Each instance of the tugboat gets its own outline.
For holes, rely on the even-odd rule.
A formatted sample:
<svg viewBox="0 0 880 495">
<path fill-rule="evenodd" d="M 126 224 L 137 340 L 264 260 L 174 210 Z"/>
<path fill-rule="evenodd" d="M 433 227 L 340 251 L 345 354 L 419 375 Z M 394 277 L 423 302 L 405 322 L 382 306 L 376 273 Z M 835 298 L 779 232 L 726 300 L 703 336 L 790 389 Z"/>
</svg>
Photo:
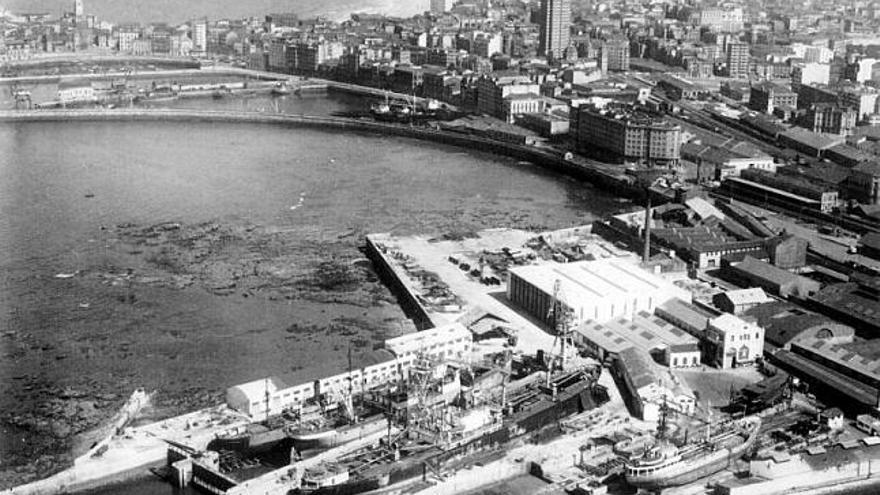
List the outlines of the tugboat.
<svg viewBox="0 0 880 495">
<path fill-rule="evenodd" d="M 371 105 L 370 112 L 373 118 L 380 121 L 399 122 L 409 122 L 432 119 L 436 117 L 440 105 L 434 100 L 429 100 L 421 107 L 416 105 L 414 101 L 401 101 L 389 102 L 387 94 L 384 103 L 378 103 Z"/>
<path fill-rule="evenodd" d="M 661 416 L 654 444 L 641 455 L 630 459 L 625 465 L 625 476 L 628 483 L 636 487 L 655 490 L 687 484 L 711 475 L 729 466 L 731 462 L 744 455 L 755 444 L 762 421 L 756 416 L 723 423 L 713 432 L 710 420 L 705 438 L 678 447 L 665 438 L 667 406 L 661 407 Z"/>
<path fill-rule="evenodd" d="M 286 82 L 282 81 L 278 81 L 272 88 L 270 93 L 274 96 L 281 96 L 290 95 L 291 91 Z"/>
</svg>

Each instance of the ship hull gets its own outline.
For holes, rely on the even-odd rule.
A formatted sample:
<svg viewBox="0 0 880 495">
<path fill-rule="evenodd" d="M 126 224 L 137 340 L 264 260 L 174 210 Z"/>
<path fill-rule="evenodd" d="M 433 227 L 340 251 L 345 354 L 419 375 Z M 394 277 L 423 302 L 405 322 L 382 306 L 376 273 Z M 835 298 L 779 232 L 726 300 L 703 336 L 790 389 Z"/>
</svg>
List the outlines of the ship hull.
<svg viewBox="0 0 880 495">
<path fill-rule="evenodd" d="M 218 438 L 213 440 L 208 444 L 207 449 L 214 451 L 232 451 L 248 456 L 267 452 L 272 450 L 288 439 L 288 436 L 282 428 L 277 428 L 269 431 L 258 433 L 225 438 Z"/>
<path fill-rule="evenodd" d="M 382 415 L 365 419 L 365 420 L 357 424 L 331 429 L 312 432 L 297 432 L 292 435 L 293 443 L 294 447 L 300 452 L 308 450 L 332 448 L 380 431 L 386 427 L 386 421 Z"/>
<path fill-rule="evenodd" d="M 377 477 L 375 478 L 363 479 L 335 485 L 311 489 L 299 489 L 290 491 L 290 495 L 354 495 L 378 489 L 388 484 L 387 477 L 383 479 Z"/>
<path fill-rule="evenodd" d="M 626 475 L 626 479 L 629 484 L 640 488 L 653 489 L 659 489 L 685 485 L 716 473 L 727 467 L 738 456 L 732 456 L 724 455 L 724 457 L 717 460 L 679 473 L 671 472 L 659 472 L 655 475 L 633 476 Z"/>
<path fill-rule="evenodd" d="M 743 443 L 729 448 L 725 448 L 705 455 L 699 458 L 672 464 L 666 467 L 659 468 L 648 474 L 641 474 L 635 475 L 627 470 L 626 481 L 631 485 L 639 488 L 654 489 L 660 489 L 678 486 L 691 483 L 716 473 L 728 467 L 752 447 L 757 438 L 760 427 L 760 422 L 756 422 Z"/>
</svg>

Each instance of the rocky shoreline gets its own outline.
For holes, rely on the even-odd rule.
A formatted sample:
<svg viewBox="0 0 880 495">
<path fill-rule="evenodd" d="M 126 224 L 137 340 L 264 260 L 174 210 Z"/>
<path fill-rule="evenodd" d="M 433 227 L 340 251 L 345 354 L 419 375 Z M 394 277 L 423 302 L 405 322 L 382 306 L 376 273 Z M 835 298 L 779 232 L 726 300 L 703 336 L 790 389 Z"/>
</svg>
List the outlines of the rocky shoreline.
<svg viewBox="0 0 880 495">
<path fill-rule="evenodd" d="M 191 225 L 170 222 L 145 227 L 128 224 L 117 226 L 116 233 L 123 249 L 146 260 L 148 267 L 137 274 L 130 269 L 123 274 L 98 274 L 119 283 L 137 283 L 179 289 L 195 285 L 215 295 L 261 296 L 273 300 L 305 299 L 314 301 L 343 303 L 369 307 L 381 302 L 394 303 L 393 299 L 377 281 L 368 262 L 343 239 L 350 237 L 347 233 L 330 242 L 302 240 L 293 232 L 247 224 L 235 225 L 207 222 Z"/>
<path fill-rule="evenodd" d="M 328 239 L 311 239 L 293 231 L 232 221 L 191 224 L 169 222 L 151 225 L 125 224 L 102 229 L 87 262 L 68 273 L 36 275 L 49 294 L 37 294 L 45 300 L 30 313 L 13 307 L 7 328 L 0 332 L 3 355 L 14 368 L 10 382 L 0 388 L 10 395 L 0 406 L 0 443 L 10 443 L 0 449 L 0 489 L 48 476 L 65 468 L 106 434 L 106 425 L 134 388 L 159 389 L 153 405 L 144 412 L 143 423 L 221 403 L 226 386 L 257 373 L 296 371 L 322 361 L 339 360 L 344 343 L 367 350 L 390 333 L 411 331 L 393 296 L 376 277 L 370 264 L 357 249 L 357 235 L 348 231 Z M 244 345 L 272 348 L 252 354 L 266 354 L 266 370 L 248 363 L 224 363 L 221 357 Z M 228 317 L 213 314 L 219 310 L 236 311 Z"/>
</svg>

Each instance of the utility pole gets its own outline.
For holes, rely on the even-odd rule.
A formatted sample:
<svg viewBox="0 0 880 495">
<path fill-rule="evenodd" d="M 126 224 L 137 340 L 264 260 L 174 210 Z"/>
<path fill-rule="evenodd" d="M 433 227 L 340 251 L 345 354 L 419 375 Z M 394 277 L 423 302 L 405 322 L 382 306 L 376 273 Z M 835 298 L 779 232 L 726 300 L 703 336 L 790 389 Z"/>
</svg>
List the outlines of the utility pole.
<svg viewBox="0 0 880 495">
<path fill-rule="evenodd" d="M 644 226 L 644 247 L 642 263 L 646 266 L 650 258 L 651 215 L 651 196 L 650 187 L 645 187 L 646 197 L 646 204 Z"/>
</svg>

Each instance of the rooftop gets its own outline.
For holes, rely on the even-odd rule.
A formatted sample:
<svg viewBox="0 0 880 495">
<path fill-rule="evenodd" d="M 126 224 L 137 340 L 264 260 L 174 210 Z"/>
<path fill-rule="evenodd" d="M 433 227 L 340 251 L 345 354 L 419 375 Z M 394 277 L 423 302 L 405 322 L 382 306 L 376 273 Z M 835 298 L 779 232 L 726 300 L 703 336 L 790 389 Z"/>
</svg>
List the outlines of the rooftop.
<svg viewBox="0 0 880 495">
<path fill-rule="evenodd" d="M 711 320 L 711 326 L 725 333 L 734 333 L 746 330 L 751 331 L 754 327 L 755 324 L 747 321 L 732 314 L 726 313 Z"/>
<path fill-rule="evenodd" d="M 602 323 L 590 320 L 578 327 L 577 331 L 605 349 L 609 352 L 619 353 L 623 349 L 633 346 L 645 352 L 649 352 L 687 345 L 689 349 L 698 342 L 693 336 L 677 328 L 668 322 L 645 311 L 641 311 L 631 319 L 620 318 Z"/>
<path fill-rule="evenodd" d="M 617 260 L 605 259 L 570 263 L 551 263 L 512 268 L 509 272 L 525 280 L 547 294 L 552 294 L 555 282 L 559 280 L 563 294 L 569 300 L 600 300 L 640 293 L 664 293 L 671 297 L 684 292 L 673 285 L 633 264 Z"/>
<path fill-rule="evenodd" d="M 747 256 L 739 263 L 730 268 L 734 270 L 762 280 L 768 281 L 776 285 L 781 286 L 798 280 L 798 276 L 792 273 L 757 259 Z"/>
<path fill-rule="evenodd" d="M 880 250 L 880 233 L 874 232 L 869 232 L 861 237 L 859 241 L 859 245 L 867 247 L 876 250 Z"/>
<path fill-rule="evenodd" d="M 863 291 L 858 283 L 848 282 L 850 283 L 833 284 L 825 287 L 813 296 L 813 300 L 821 305 L 844 314 L 873 328 L 880 328 L 880 303 L 873 294 L 869 294 Z"/>
<path fill-rule="evenodd" d="M 834 337 L 852 336 L 854 332 L 852 328 L 836 322 L 825 316 L 804 310 L 790 303 L 780 301 L 776 301 L 767 304 L 751 308 L 745 312 L 746 316 L 755 319 L 759 325 L 765 329 L 765 340 L 770 343 L 779 347 L 785 347 L 808 329 L 826 325 L 833 328 Z"/>
<path fill-rule="evenodd" d="M 819 355 L 847 369 L 857 372 L 867 378 L 880 383 L 880 361 L 861 355 L 846 348 L 834 344 L 821 339 L 809 339 L 802 342 L 792 344 L 792 350 L 800 354 L 804 353 L 799 351 L 804 351 Z"/>
<path fill-rule="evenodd" d="M 789 351 L 778 350 L 773 358 L 786 368 L 795 370 L 796 373 L 808 376 L 821 381 L 829 387 L 866 406 L 873 408 L 877 405 L 877 389 L 864 384 L 832 369 L 802 356 Z"/>
<path fill-rule="evenodd" d="M 685 301 L 678 299 L 672 299 L 657 308 L 657 315 L 667 320 L 674 319 L 694 329 L 704 330 L 708 325 L 709 320 L 715 316 Z"/>
<path fill-rule="evenodd" d="M 619 352 L 618 359 L 622 367 L 625 368 L 636 390 L 640 389 L 655 382 L 655 378 L 658 374 L 656 370 L 657 366 L 649 356 L 644 351 L 631 347 Z"/>
<path fill-rule="evenodd" d="M 813 132 L 805 129 L 796 128 L 792 128 L 781 133 L 781 136 L 797 143 L 802 144 L 814 149 L 823 150 L 845 143 L 845 137 L 837 135 Z"/>
<path fill-rule="evenodd" d="M 771 300 L 760 287 L 754 287 L 756 288 L 751 288 L 728 291 L 722 294 L 735 305 L 756 304 L 763 304 L 771 301 Z"/>
</svg>

